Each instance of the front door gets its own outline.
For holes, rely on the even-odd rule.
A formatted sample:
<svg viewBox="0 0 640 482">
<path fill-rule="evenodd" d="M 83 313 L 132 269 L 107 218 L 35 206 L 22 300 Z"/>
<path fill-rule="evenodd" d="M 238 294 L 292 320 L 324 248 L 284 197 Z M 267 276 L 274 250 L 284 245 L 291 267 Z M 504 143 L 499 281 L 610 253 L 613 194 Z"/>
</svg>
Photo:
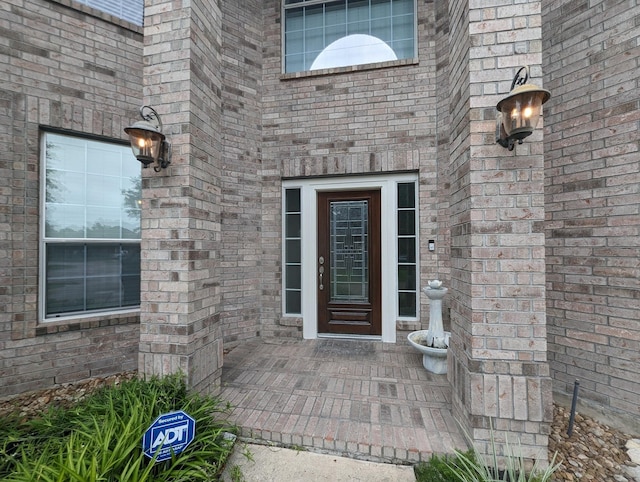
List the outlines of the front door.
<svg viewBox="0 0 640 482">
<path fill-rule="evenodd" d="M 318 334 L 381 335 L 381 277 L 380 190 L 340 192 L 318 192 L 318 257 L 316 261 L 318 304 Z"/>
</svg>

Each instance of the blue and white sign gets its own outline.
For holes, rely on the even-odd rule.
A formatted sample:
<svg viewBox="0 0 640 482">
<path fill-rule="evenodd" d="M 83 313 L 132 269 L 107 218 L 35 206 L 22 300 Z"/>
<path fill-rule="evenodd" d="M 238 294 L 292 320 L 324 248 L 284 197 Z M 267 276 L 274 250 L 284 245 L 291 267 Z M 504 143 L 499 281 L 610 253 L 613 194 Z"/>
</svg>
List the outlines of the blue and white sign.
<svg viewBox="0 0 640 482">
<path fill-rule="evenodd" d="M 143 439 L 143 449 L 144 453 L 147 457 L 152 458 L 157 454 L 156 461 L 163 461 L 171 458 L 172 454 L 179 454 L 192 442 L 195 436 L 195 420 L 183 411 L 177 411 L 161 415 L 151 424 L 144 434 Z"/>
</svg>

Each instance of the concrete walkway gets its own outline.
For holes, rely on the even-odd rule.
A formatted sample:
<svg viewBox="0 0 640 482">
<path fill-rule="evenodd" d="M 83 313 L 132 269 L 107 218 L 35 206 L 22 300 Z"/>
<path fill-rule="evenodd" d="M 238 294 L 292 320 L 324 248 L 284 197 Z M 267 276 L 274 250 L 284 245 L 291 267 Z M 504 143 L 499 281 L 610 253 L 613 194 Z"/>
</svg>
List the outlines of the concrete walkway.
<svg viewBox="0 0 640 482">
<path fill-rule="evenodd" d="M 414 472 L 412 467 L 362 461 L 343 457 L 262 445 L 248 444 L 238 441 L 223 473 L 221 480 L 225 482 L 235 482 L 241 480 L 247 482 L 338 482 L 342 481 L 357 482 L 415 482 Z"/>
<path fill-rule="evenodd" d="M 235 407 L 229 419 L 240 427 L 240 438 L 279 446 L 296 447 L 361 460 L 406 465 L 428 460 L 433 453 L 452 453 L 454 449 L 466 450 L 466 443 L 450 411 L 451 393 L 446 375 L 433 375 L 423 368 L 420 354 L 400 337 L 397 344 L 356 340 L 326 339 L 309 340 L 265 339 L 249 342 L 235 348 L 224 357 L 221 398 Z"/>
</svg>

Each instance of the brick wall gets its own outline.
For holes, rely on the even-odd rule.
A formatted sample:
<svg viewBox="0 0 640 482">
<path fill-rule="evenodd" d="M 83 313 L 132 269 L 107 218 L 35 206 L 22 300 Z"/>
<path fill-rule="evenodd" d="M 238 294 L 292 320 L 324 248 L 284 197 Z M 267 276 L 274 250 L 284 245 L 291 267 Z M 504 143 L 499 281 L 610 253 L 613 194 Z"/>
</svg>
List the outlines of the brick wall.
<svg viewBox="0 0 640 482">
<path fill-rule="evenodd" d="M 154 2 L 145 9 L 145 40 L 144 99 L 163 115 L 165 131 L 173 145 L 173 159 L 169 168 L 158 173 L 148 169 L 143 175 L 141 326 L 139 368 L 142 373 L 162 376 L 179 370 L 186 374 L 188 386 L 203 392 L 215 391 L 221 374 L 222 360 L 221 301 L 221 261 L 222 173 L 224 169 L 222 158 L 223 139 L 220 134 L 222 122 L 222 14 L 216 1 L 203 0 L 177 5 L 174 1 Z"/>
<path fill-rule="evenodd" d="M 59 383 L 135 368 L 138 343 L 138 316 L 129 315 L 87 318 L 73 321 L 38 323 L 39 180 L 40 176 L 39 125 L 119 139 L 124 139 L 123 129 L 135 116 L 140 103 L 142 40 L 141 29 L 84 6 L 67 1 L 26 0 L 19 2 L 3 2 L 0 6 L 0 397 Z"/>
<path fill-rule="evenodd" d="M 223 47 L 222 124 L 220 135 L 224 140 L 221 176 L 222 211 L 221 215 L 222 243 L 220 253 L 222 300 L 224 307 L 222 315 L 222 326 L 225 346 L 231 346 L 249 338 L 259 336 L 261 328 L 261 281 L 263 261 L 262 246 L 262 182 L 261 177 L 262 70 L 263 2 L 259 0 L 238 2 L 224 2 L 223 7 Z M 273 241 L 266 241 L 268 250 Z"/>
<path fill-rule="evenodd" d="M 523 457 L 547 463 L 547 439 L 552 413 L 551 384 L 546 356 L 544 235 L 542 231 L 544 216 L 543 182 L 544 178 L 541 134 L 540 129 L 512 152 L 495 144 L 496 102 L 509 92 L 512 78 L 519 66 L 528 65 L 540 86 L 542 52 L 540 2 L 483 1 L 482 4 L 458 0 L 449 2 L 450 34 L 451 178 L 451 285 L 454 290 L 452 305 L 452 334 L 449 377 L 453 388 L 453 412 L 482 453 L 492 453 L 491 440 L 517 440 Z"/>
<path fill-rule="evenodd" d="M 450 198 L 451 176 L 449 159 L 450 125 L 450 113 L 449 96 L 450 86 L 449 79 L 450 59 L 449 44 L 450 22 L 448 8 L 448 2 L 435 2 L 435 40 L 437 100 L 436 108 L 438 129 L 436 141 L 437 145 L 437 225 L 436 248 L 438 264 L 435 273 L 439 278 L 445 280 L 446 285 L 450 286 L 451 257 L 450 218 Z M 427 247 L 423 241 L 421 248 L 421 259 L 427 259 L 432 256 Z M 445 321 L 448 322 L 448 300 L 443 308 Z M 423 278 L 431 278 L 434 273 L 430 272 L 423 272 Z M 432 212 L 424 215 L 432 215 Z"/>
<path fill-rule="evenodd" d="M 554 95 L 545 110 L 545 185 L 547 256 L 547 312 L 549 329 L 549 354 L 556 393 L 567 395 L 572 392 L 574 381 L 579 378 L 582 409 L 598 404 L 598 415 L 640 430 L 640 376 L 640 263 L 640 85 L 638 79 L 640 53 L 639 2 L 581 2 L 556 0 L 543 2 L 544 63 L 545 85 Z"/>
<path fill-rule="evenodd" d="M 300 336 L 300 322 L 281 319 L 281 177 L 416 170 L 420 177 L 421 240 L 436 239 L 435 256 L 421 247 L 422 284 L 436 275 L 449 280 L 458 354 L 449 372 L 457 397 L 455 410 L 480 440 L 486 439 L 487 417 L 498 417 L 501 430 L 528 433 L 523 445 L 532 450 L 543 446 L 549 406 L 542 283 L 542 213 L 546 211 L 546 314 L 549 355 L 557 395 L 568 394 L 579 377 L 585 405 L 598 404 L 619 420 L 638 423 L 639 364 L 639 167 L 638 2 L 592 3 L 556 0 L 539 2 L 484 2 L 480 9 L 463 0 L 419 2 L 419 59 L 376 68 L 337 69 L 309 75 L 281 75 L 280 1 L 222 2 L 202 0 L 180 10 L 170 2 L 155 2 L 149 13 L 145 101 L 159 108 L 175 150 L 170 171 L 145 174 L 142 369 L 156 374 L 183 368 L 197 387 L 208 390 L 221 363 L 222 335 L 230 345 L 255 336 Z M 38 323 L 39 125 L 121 139 L 142 101 L 142 30 L 70 0 L 28 0 L 0 4 L 0 396 L 58 383 L 137 367 L 139 336 L 138 316 L 98 317 L 71 322 Z M 493 144 L 494 100 L 506 93 L 516 66 L 530 64 L 534 81 L 553 91 L 545 110 L 544 210 L 542 204 L 542 144 L 539 130 L 511 155 Z M 485 395 L 498 390 L 508 394 L 495 400 Z M 501 248 L 501 261 L 494 257 L 496 242 Z"/>
<path fill-rule="evenodd" d="M 438 230 L 436 152 L 436 73 L 434 41 L 435 29 L 435 7 L 432 1 L 418 2 L 418 31 L 419 59 L 388 63 L 386 68 L 369 69 L 360 65 L 353 68 L 329 69 L 310 74 L 281 74 L 280 1 L 270 0 L 264 5 L 263 150 L 262 168 L 263 180 L 263 321 L 263 333 L 267 335 L 299 336 L 300 322 L 281 319 L 281 177 L 358 174 L 414 170 L 419 172 L 420 179 L 421 239 L 442 239 Z M 422 259 L 422 285 L 439 275 L 437 254 Z"/>
</svg>

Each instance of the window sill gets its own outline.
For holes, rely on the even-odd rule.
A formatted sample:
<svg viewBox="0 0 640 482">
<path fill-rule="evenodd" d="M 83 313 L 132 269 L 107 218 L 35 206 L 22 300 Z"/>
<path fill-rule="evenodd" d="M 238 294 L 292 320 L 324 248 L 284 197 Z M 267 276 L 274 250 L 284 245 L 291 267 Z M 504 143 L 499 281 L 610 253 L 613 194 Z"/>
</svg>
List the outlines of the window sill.
<svg viewBox="0 0 640 482">
<path fill-rule="evenodd" d="M 400 331 L 416 331 L 422 329 L 422 323 L 418 320 L 407 320 L 398 319 L 396 322 L 396 329 Z"/>
<path fill-rule="evenodd" d="M 418 65 L 420 61 L 416 58 L 412 58 L 410 59 L 405 59 L 374 63 L 324 69 L 309 71 L 294 72 L 281 74 L 281 80 L 288 80 L 339 74 L 364 71 L 412 65 Z"/>
<path fill-rule="evenodd" d="M 109 326 L 135 324 L 139 323 L 141 310 L 137 309 L 119 311 L 88 315 L 69 316 L 62 318 L 49 319 L 40 322 L 36 328 L 35 336 L 40 336 L 66 332 L 84 330 Z"/>
<path fill-rule="evenodd" d="M 282 326 L 298 327 L 302 327 L 303 325 L 303 320 L 301 316 L 302 315 L 283 315 L 280 320 L 279 324 Z"/>
</svg>

